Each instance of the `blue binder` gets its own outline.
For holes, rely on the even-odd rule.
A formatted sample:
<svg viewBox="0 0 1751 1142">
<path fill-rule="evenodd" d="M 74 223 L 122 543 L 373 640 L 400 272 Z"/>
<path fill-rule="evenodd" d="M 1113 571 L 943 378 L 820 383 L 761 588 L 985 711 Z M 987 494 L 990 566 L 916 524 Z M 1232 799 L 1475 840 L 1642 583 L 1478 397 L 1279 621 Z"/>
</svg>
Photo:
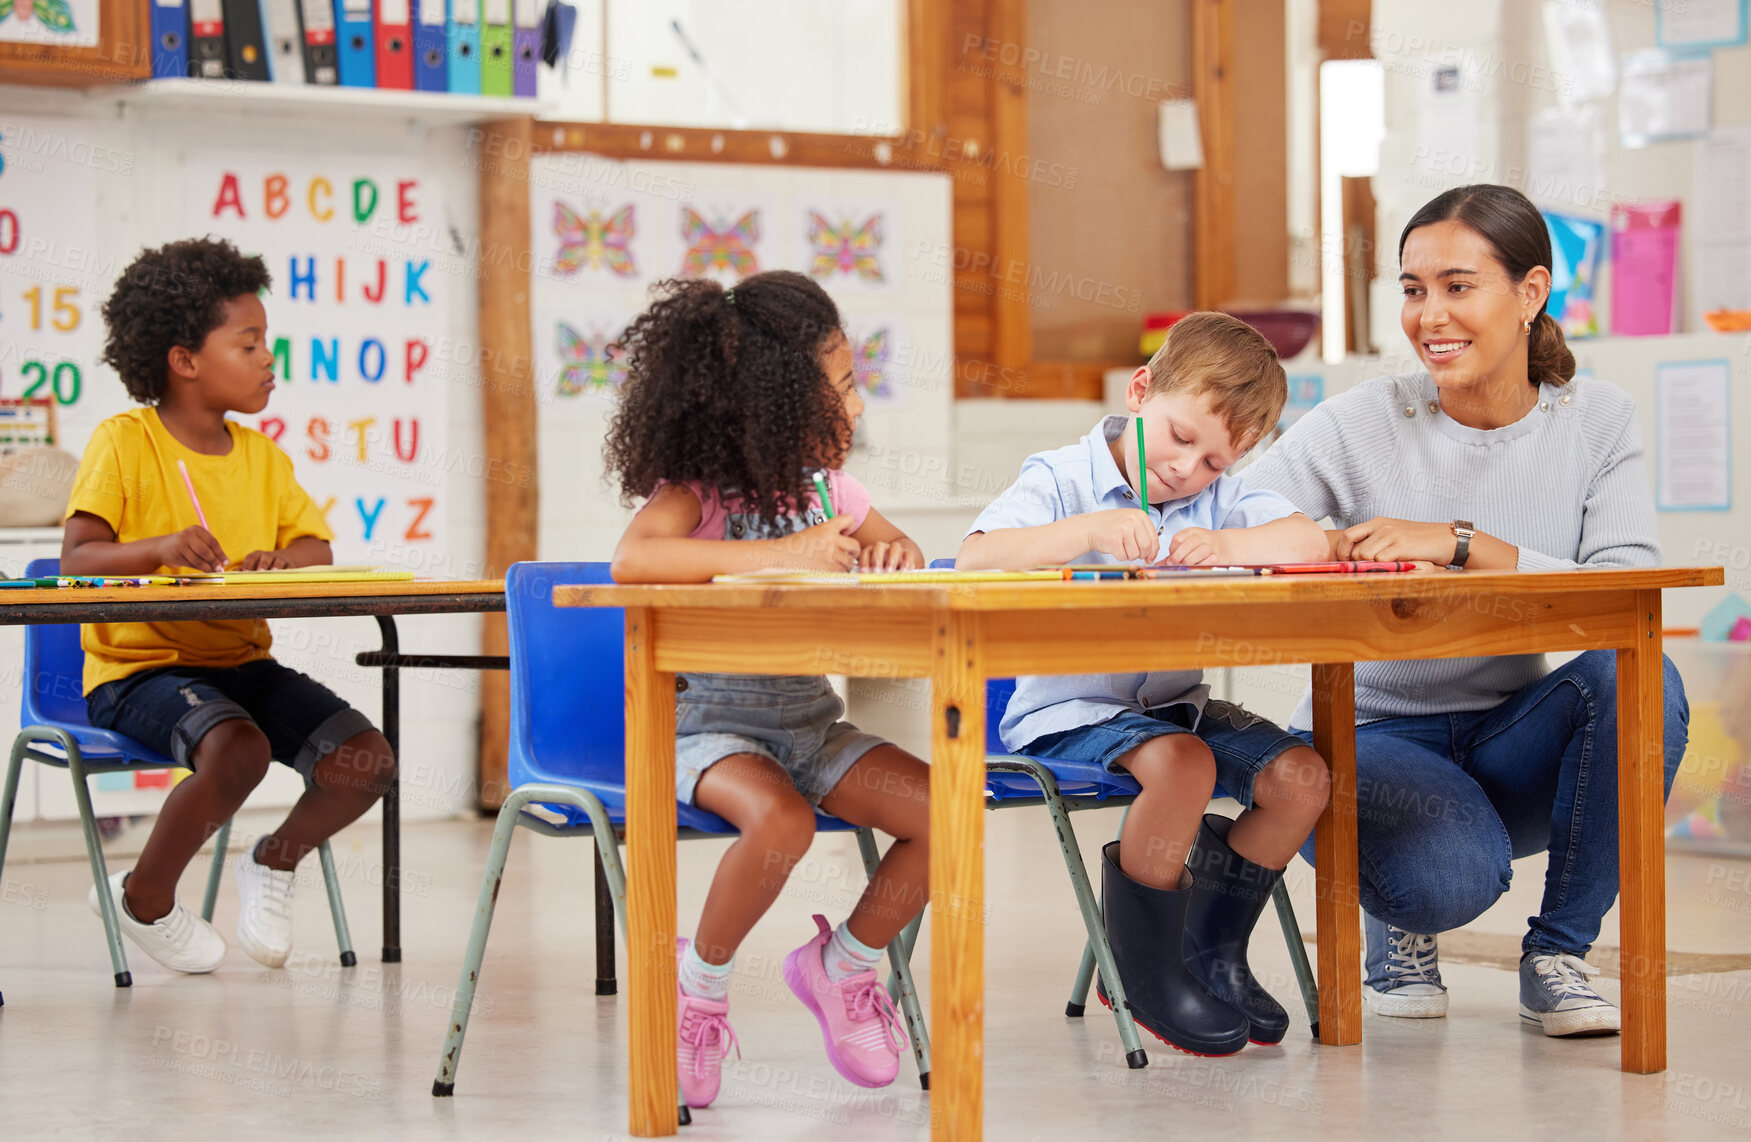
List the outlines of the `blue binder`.
<svg viewBox="0 0 1751 1142">
<path fill-rule="evenodd" d="M 448 52 L 448 90 L 454 93 L 479 95 L 481 80 L 479 5 L 478 0 L 452 0 L 446 29 Z"/>
<path fill-rule="evenodd" d="M 416 90 L 441 92 L 448 91 L 447 63 L 447 0 L 415 0 L 414 27 L 414 84 Z"/>
<path fill-rule="evenodd" d="M 340 86 L 375 88 L 376 82 L 372 0 L 335 0 L 337 23 L 337 48 Z"/>
<path fill-rule="evenodd" d="M 153 0 L 150 11 L 152 44 L 151 57 L 153 78 L 189 78 L 189 55 L 188 50 L 189 28 L 188 13 L 185 0 Z"/>
</svg>

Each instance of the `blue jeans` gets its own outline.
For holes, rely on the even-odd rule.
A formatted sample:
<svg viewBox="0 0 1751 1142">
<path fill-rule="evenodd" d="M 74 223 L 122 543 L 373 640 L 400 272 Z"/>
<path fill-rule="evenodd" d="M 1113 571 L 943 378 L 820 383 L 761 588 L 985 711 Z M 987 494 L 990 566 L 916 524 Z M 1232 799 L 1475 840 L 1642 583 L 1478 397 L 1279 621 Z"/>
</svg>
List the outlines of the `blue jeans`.
<svg viewBox="0 0 1751 1142">
<path fill-rule="evenodd" d="M 1584 653 L 1489 710 L 1397 717 L 1356 727 L 1360 903 L 1369 914 L 1405 931 L 1435 933 L 1462 927 L 1489 908 L 1510 885 L 1511 859 L 1549 851 L 1541 913 L 1530 919 L 1522 950 L 1585 956 L 1619 890 L 1618 837 L 1616 659 L 1614 650 Z M 1687 743 L 1689 711 L 1682 681 L 1669 658 L 1664 660 L 1664 790 L 1668 796 Z M 1301 852 L 1311 864 L 1314 856 L 1311 837 Z"/>
</svg>

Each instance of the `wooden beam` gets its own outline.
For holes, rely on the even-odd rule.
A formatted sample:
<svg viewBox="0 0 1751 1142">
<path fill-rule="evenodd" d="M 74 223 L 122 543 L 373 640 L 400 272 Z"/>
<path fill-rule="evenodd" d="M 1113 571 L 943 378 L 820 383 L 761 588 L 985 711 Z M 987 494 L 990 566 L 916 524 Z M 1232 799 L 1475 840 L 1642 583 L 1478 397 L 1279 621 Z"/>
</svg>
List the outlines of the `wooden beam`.
<svg viewBox="0 0 1751 1142">
<path fill-rule="evenodd" d="M 1019 61 L 1026 53 L 1016 52 L 1016 64 L 1004 65 L 1001 52 L 992 83 L 992 134 L 988 144 L 996 160 L 991 166 L 992 254 L 1003 280 L 1028 279 L 1024 269 L 1029 266 L 1029 199 L 1026 166 L 1015 159 L 1030 152 L 1027 107 L 1027 73 Z M 996 289 L 992 297 L 993 334 L 992 361 L 1001 368 L 1027 368 L 1033 360 L 1032 299 L 1026 288 Z M 990 34 L 1000 45 L 1028 44 L 1025 0 L 992 0 Z"/>
<path fill-rule="evenodd" d="M 1193 90 L 1197 104 L 1205 160 L 1194 181 L 1194 302 L 1199 309 L 1215 309 L 1232 300 L 1235 284 L 1234 200 L 1236 159 L 1233 66 L 1236 43 L 1235 0 L 1192 0 Z"/>
<path fill-rule="evenodd" d="M 1372 0 L 1318 0 L 1318 43 L 1323 59 L 1372 59 L 1370 33 Z"/>
<path fill-rule="evenodd" d="M 537 406 L 534 383 L 531 302 L 530 166 L 535 121 L 521 118 L 486 124 L 477 147 L 480 175 L 479 334 L 482 351 L 481 409 L 487 470 L 537 470 Z M 513 562 L 537 558 L 538 479 L 526 481 L 489 480 L 486 484 L 486 577 L 500 577 Z M 510 719 L 508 674 L 492 671 L 482 673 L 478 800 L 482 808 L 496 809 L 507 795 L 507 762 Z M 487 615 L 482 626 L 482 654 L 501 655 L 509 653 L 504 616 Z"/>
</svg>

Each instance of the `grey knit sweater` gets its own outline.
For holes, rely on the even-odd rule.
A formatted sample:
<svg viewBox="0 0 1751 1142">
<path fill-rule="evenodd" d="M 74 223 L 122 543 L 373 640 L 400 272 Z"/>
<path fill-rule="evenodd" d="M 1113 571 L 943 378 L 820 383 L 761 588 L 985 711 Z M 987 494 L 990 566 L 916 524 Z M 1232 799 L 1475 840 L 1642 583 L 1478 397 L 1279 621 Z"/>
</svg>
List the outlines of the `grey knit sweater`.
<svg viewBox="0 0 1751 1142">
<path fill-rule="evenodd" d="M 1583 377 L 1563 386 L 1541 385 L 1538 405 L 1524 418 L 1500 429 L 1482 430 L 1461 425 L 1440 411 L 1434 383 L 1422 373 L 1374 378 L 1315 407 L 1240 476 L 1249 484 L 1281 493 L 1310 516 L 1345 528 L 1378 516 L 1434 522 L 1468 519 L 1481 531 L 1519 547 L 1518 569 L 1653 566 L 1661 557 L 1641 432 L 1633 398 L 1614 385 Z M 1359 663 L 1355 674 L 1358 721 L 1397 716 L 1488 709 L 1548 671 L 1543 653 L 1511 656 Z M 1311 695 L 1302 698 L 1291 725 L 1311 726 Z"/>
</svg>

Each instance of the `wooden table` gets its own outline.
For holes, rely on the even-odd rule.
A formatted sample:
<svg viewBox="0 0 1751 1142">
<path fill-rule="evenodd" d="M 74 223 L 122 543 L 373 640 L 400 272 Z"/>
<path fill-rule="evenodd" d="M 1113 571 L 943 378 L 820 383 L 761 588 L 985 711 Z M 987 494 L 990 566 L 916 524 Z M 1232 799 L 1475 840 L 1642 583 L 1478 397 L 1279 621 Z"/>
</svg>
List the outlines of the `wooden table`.
<svg viewBox="0 0 1751 1142">
<path fill-rule="evenodd" d="M 983 1064 L 985 682 L 990 676 L 1313 663 L 1315 745 L 1332 770 L 1332 798 L 1315 831 L 1321 1042 L 1353 1045 L 1361 1039 L 1353 666 L 1356 661 L 1612 649 L 1618 651 L 1624 1070 L 1648 1074 L 1666 1067 L 1662 756 L 1661 588 L 1723 584 L 1721 567 L 1627 570 L 1276 577 L 1203 581 L 931 584 L 856 587 L 833 584 L 557 587 L 556 605 L 626 607 L 628 928 L 630 1017 L 630 1132 L 641 1137 L 675 1133 L 676 1021 L 673 956 L 676 932 L 675 672 L 694 671 L 930 678 L 931 686 L 932 1125 L 934 1139 L 975 1139 L 981 1133 Z"/>
<path fill-rule="evenodd" d="M 383 649 L 358 655 L 359 664 L 383 668 L 383 735 L 399 759 L 399 669 L 414 667 L 506 669 L 505 659 L 479 656 L 414 656 L 400 654 L 395 615 L 488 612 L 505 610 L 503 581 L 386 580 L 369 582 L 192 585 L 176 587 L 30 589 L 0 591 L 0 625 L 365 616 L 376 617 L 383 639 Z M 383 961 L 400 963 L 399 777 L 384 795 L 382 830 L 383 865 Z"/>
</svg>

